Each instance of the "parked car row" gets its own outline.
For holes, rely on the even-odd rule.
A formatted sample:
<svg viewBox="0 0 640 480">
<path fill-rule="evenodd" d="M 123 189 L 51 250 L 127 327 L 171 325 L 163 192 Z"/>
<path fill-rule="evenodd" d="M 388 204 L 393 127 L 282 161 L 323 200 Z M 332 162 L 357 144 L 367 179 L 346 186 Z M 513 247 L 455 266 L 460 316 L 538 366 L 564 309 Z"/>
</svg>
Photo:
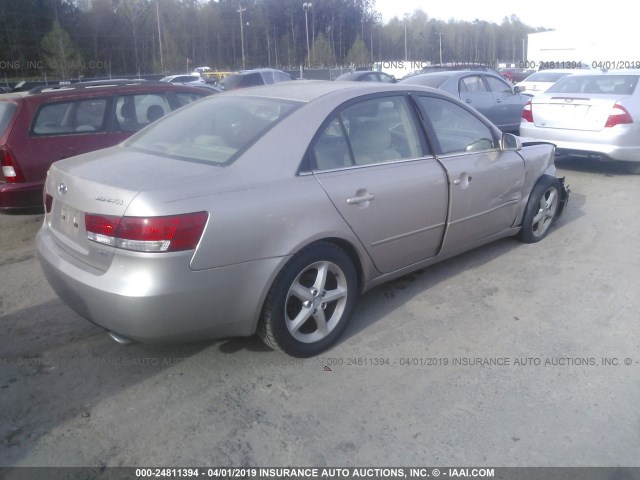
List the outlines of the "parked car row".
<svg viewBox="0 0 640 480">
<path fill-rule="evenodd" d="M 569 155 L 596 160 L 624 162 L 624 166 L 632 173 L 640 173 L 640 90 L 637 86 L 639 71 L 630 70 L 618 71 L 604 71 L 559 69 L 543 70 L 534 73 L 514 87 L 501 77 L 485 69 L 461 71 L 444 71 L 417 75 L 401 80 L 399 84 L 419 84 L 446 91 L 478 110 L 502 130 L 553 143 L 557 146 L 556 155 Z M 375 81 L 374 72 L 357 72 L 351 76 L 344 75 L 344 79 Z"/>
</svg>

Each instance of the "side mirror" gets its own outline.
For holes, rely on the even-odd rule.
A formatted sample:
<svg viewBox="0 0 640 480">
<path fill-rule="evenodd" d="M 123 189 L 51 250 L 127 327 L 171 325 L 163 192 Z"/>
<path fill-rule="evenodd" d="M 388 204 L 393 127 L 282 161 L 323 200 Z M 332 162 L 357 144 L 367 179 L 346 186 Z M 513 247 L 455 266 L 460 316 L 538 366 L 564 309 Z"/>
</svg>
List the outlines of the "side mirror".
<svg viewBox="0 0 640 480">
<path fill-rule="evenodd" d="M 514 85 L 514 93 L 519 94 L 525 91 L 526 90 L 526 86 L 520 86 L 516 85 L 515 87 Z"/>
<path fill-rule="evenodd" d="M 509 133 L 503 133 L 500 142 L 500 149 L 503 151 L 520 151 L 522 148 L 522 143 L 520 137 Z"/>
</svg>

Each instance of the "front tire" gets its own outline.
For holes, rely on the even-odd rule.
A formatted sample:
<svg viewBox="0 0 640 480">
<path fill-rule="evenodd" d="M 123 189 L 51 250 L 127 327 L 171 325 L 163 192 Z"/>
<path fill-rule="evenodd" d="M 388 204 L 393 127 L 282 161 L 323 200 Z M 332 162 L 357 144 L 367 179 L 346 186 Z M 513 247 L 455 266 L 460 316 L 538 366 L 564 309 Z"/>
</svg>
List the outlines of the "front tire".
<svg viewBox="0 0 640 480">
<path fill-rule="evenodd" d="M 560 210 L 561 196 L 561 192 L 562 186 L 556 177 L 544 176 L 534 187 L 531 192 L 523 217 L 522 228 L 519 235 L 520 240 L 526 243 L 534 243 L 539 241 L 546 237 Z"/>
<path fill-rule="evenodd" d="M 266 298 L 257 331 L 262 340 L 270 347 L 296 357 L 308 357 L 316 355 L 333 345 L 346 326 L 357 300 L 358 290 L 357 272 L 350 257 L 341 249 L 334 244 L 323 242 L 308 247 L 293 257 L 277 277 Z"/>
</svg>

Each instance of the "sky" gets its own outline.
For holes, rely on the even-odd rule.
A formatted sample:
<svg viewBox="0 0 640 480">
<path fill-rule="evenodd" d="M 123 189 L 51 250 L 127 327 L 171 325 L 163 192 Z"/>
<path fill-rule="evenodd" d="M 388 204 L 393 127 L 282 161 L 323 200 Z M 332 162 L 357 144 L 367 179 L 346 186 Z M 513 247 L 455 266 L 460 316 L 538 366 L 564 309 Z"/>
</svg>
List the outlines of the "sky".
<svg viewBox="0 0 640 480">
<path fill-rule="evenodd" d="M 525 24 L 534 27 L 544 27 L 561 31 L 590 30 L 595 33 L 610 31 L 615 27 L 621 27 L 620 23 L 625 21 L 619 10 L 623 5 L 613 2 L 618 8 L 605 8 L 603 2 L 577 3 L 560 0 L 532 0 L 528 2 L 520 0 L 375 0 L 375 8 L 383 15 L 383 21 L 387 22 L 395 16 L 402 18 L 405 13 L 411 13 L 417 9 L 422 9 L 429 17 L 446 21 L 452 18 L 456 20 L 471 21 L 478 19 L 500 24 L 504 17 L 514 14 Z M 633 15 L 627 17 L 637 17 Z"/>
</svg>

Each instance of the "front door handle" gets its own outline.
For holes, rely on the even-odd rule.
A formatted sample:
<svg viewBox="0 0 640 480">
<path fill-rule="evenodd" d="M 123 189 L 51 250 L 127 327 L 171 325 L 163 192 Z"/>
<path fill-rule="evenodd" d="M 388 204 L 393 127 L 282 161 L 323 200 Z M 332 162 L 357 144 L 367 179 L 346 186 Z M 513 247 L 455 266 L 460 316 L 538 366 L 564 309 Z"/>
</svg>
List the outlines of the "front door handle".
<svg viewBox="0 0 640 480">
<path fill-rule="evenodd" d="M 468 187 L 472 179 L 472 176 L 471 176 L 466 173 L 462 173 L 459 178 L 454 179 L 452 183 L 454 184 L 452 185 L 457 185 L 464 189 Z"/>
</svg>

